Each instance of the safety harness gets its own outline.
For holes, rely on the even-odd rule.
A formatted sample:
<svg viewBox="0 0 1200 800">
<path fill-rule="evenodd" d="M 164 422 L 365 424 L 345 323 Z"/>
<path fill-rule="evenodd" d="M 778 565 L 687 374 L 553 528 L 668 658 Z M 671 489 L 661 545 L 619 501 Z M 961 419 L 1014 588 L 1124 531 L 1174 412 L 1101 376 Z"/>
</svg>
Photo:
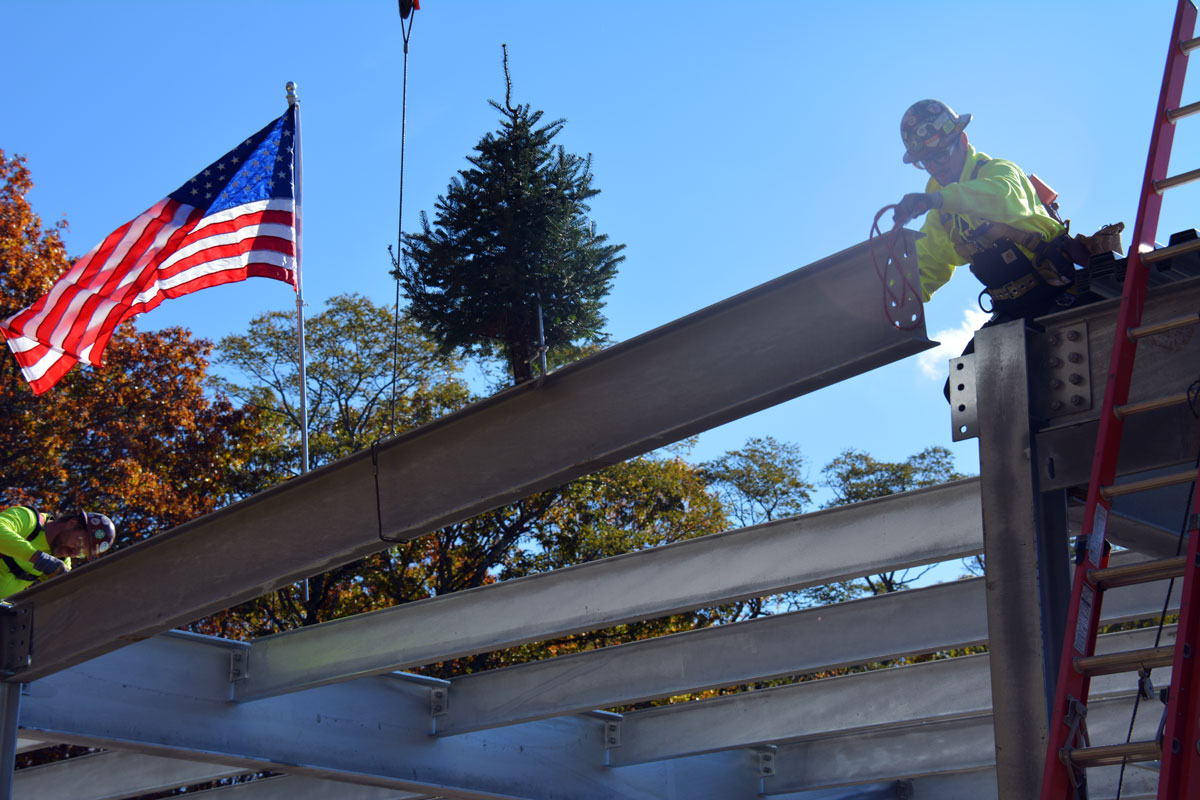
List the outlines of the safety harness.
<svg viewBox="0 0 1200 800">
<path fill-rule="evenodd" d="M 1022 316 L 1043 307 L 1045 302 L 1058 299 L 1073 286 L 1074 261 L 1068 249 L 1069 237 L 1066 232 L 1048 243 L 1036 232 L 1022 230 L 1003 222 L 984 222 L 973 228 L 959 215 L 941 214 L 941 221 L 944 227 L 957 229 L 961 241 L 953 243 L 956 253 L 970 264 L 971 271 L 986 287 L 980 295 L 981 306 L 984 293 L 992 299 L 992 308 L 985 311 Z M 975 164 L 969 180 L 976 179 L 981 169 L 990 160 L 981 158 Z M 1034 254 L 1032 262 L 1019 247 Z"/>
<path fill-rule="evenodd" d="M 15 559 L 6 555 L 0 555 L 0 559 L 16 579 L 31 582 L 37 582 L 49 576 L 43 575 L 33 574 L 25 570 L 19 566 Z M 35 521 L 34 530 L 24 538 L 31 542 L 44 532 L 40 522 L 41 516 L 34 508 L 25 507 L 33 513 Z"/>
</svg>

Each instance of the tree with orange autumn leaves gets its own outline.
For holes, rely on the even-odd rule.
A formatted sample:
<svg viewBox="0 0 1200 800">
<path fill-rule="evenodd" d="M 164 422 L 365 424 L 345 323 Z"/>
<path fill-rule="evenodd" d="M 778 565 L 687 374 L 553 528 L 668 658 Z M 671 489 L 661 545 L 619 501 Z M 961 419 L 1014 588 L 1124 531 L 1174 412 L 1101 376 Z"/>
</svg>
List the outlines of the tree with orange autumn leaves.
<svg viewBox="0 0 1200 800">
<path fill-rule="evenodd" d="M 23 503 L 48 512 L 82 507 L 105 512 L 118 522 L 118 547 L 195 518 L 279 480 L 283 469 L 271 456 L 276 424 L 257 410 L 236 407 L 225 395 L 207 391 L 209 342 L 194 339 L 181 327 L 146 333 L 127 323 L 116 332 L 106 352 L 104 369 L 76 366 L 57 386 L 39 397 L 32 394 L 7 349 L 0 355 L 0 452 L 5 456 L 0 475 L 0 507 Z M 25 198 L 33 184 L 25 159 L 0 152 L 0 319 L 34 303 L 70 265 L 61 236 L 65 221 L 46 229 Z"/>
</svg>

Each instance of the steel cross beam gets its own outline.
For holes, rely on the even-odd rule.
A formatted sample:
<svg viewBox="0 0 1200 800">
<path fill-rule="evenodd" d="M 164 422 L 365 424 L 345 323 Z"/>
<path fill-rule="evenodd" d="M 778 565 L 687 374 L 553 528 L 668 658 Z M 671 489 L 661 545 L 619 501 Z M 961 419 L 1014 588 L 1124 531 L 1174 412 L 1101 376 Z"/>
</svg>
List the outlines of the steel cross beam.
<svg viewBox="0 0 1200 800">
<path fill-rule="evenodd" d="M 143 542 L 15 598 L 16 608 L 33 610 L 36 641 L 31 665 L 16 665 L 14 680 L 29 681 L 387 547 L 381 536 L 409 540 L 519 498 L 932 347 L 921 325 L 900 331 L 884 318 L 880 282 L 866 242 L 560 369 L 539 383 L 516 387 L 422 427 Z M 901 250 L 914 253 L 915 233 L 903 230 Z M 915 276 L 915 255 L 899 265 Z"/>
<path fill-rule="evenodd" d="M 869 574 L 880 570 L 947 560 L 979 552 L 982 540 L 976 478 L 686 541 L 342 619 L 252 641 L 247 678 L 237 681 L 234 699 L 251 700 L 366 675 L 421 665 L 554 637 Z M 886 525 L 889 537 L 877 534 Z"/>
<path fill-rule="evenodd" d="M 445 713 L 434 718 L 438 735 L 450 735 L 595 709 L 621 706 L 650 699 L 801 674 L 984 643 L 988 638 L 983 579 L 971 579 L 662 637 L 452 678 L 447 688 L 450 701 Z M 1153 617 L 1161 612 L 1166 581 L 1120 588 L 1103 610 L 1106 623 Z M 1180 589 L 1176 586 L 1173 608 L 1177 608 Z"/>
<path fill-rule="evenodd" d="M 980 715 L 897 728 L 888 728 L 779 745 L 775 751 L 775 774 L 765 779 L 763 795 L 770 797 L 845 784 L 848 779 L 865 782 L 912 777 L 918 781 L 991 768 L 995 757 L 991 715 Z M 1123 741 L 1129 726 L 1133 699 L 1127 696 L 1094 702 L 1089 706 L 1088 724 L 1094 741 Z M 1109 800 L 1115 796 L 1118 768 L 1089 771 L 1089 799 Z M 1126 769 L 1124 798 L 1144 796 L 1141 791 L 1157 782 L 1157 774 L 1143 769 Z M 1135 740 L 1154 738 L 1161 711 L 1149 703 L 1142 704 L 1133 736 Z M 939 795 L 947 799 L 996 797 L 1011 800 L 1014 796 L 999 794 L 994 787 L 991 792 Z"/>
<path fill-rule="evenodd" d="M 118 650 L 30 684 L 22 708 L 22 728 L 56 741 L 176 758 L 202 758 L 219 764 L 387 787 L 421 794 L 534 800 L 656 800 L 673 796 L 704 800 L 754 800 L 760 788 L 755 754 L 735 751 L 615 770 L 605 766 L 605 722 L 598 718 L 574 716 L 446 739 L 429 736 L 430 688 L 389 676 L 377 676 L 243 705 L 227 702 L 227 682 L 221 673 L 235 642 L 173 632 Z"/>
</svg>

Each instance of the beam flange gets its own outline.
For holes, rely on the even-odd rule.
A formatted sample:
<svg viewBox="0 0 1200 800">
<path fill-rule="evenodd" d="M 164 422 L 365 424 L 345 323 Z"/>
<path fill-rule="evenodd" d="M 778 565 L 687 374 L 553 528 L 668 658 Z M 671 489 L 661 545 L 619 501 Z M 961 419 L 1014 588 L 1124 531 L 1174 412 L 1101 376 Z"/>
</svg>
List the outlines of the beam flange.
<svg viewBox="0 0 1200 800">
<path fill-rule="evenodd" d="M 516 387 L 434 422 L 155 537 L 17 597 L 16 608 L 34 610 L 36 637 L 34 664 L 18 669 L 16 680 L 29 681 L 136 640 L 163 631 L 385 548 L 383 537 L 406 541 L 465 518 L 932 347 L 922 325 L 902 331 L 887 321 L 880 307 L 881 288 L 868 244 L 863 243 L 553 372 L 544 382 Z M 915 253 L 915 233 L 901 230 L 899 252 Z M 915 276 L 915 256 L 906 255 L 898 267 Z"/>
<path fill-rule="evenodd" d="M 967 480 L 686 541 L 347 618 L 254 641 L 251 646 L 249 676 L 235 685 L 236 700 L 252 700 L 365 675 L 406 668 L 564 635 L 878 572 L 977 554 L 983 545 L 977 480 Z M 877 534 L 886 526 L 888 537 Z"/>
</svg>

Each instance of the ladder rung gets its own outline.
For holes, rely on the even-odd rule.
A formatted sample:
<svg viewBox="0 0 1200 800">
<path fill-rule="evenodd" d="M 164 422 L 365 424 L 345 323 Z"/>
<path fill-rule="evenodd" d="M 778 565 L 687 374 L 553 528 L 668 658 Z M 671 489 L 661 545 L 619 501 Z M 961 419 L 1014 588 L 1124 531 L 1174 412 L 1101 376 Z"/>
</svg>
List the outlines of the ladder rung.
<svg viewBox="0 0 1200 800">
<path fill-rule="evenodd" d="M 1193 470 L 1183 472 L 1158 476 L 1128 483 L 1111 485 L 1101 488 L 1100 493 L 1106 500 L 1114 497 L 1136 493 L 1169 486 L 1192 482 L 1198 474 Z"/>
<path fill-rule="evenodd" d="M 1178 244 L 1142 253 L 1141 259 L 1144 264 L 1152 264 L 1178 256 L 1200 251 L 1200 237 Z"/>
<path fill-rule="evenodd" d="M 1200 37 L 1196 37 L 1188 40 L 1184 40 L 1180 42 L 1180 48 L 1183 53 L 1188 53 L 1200 45 Z"/>
<path fill-rule="evenodd" d="M 1151 668 L 1171 665 L 1174 658 L 1174 644 L 1158 647 L 1115 653 L 1082 657 L 1076 657 L 1073 662 L 1076 671 L 1089 676 L 1095 676 L 1137 671 L 1141 668 Z"/>
<path fill-rule="evenodd" d="M 1196 180 L 1200 180 L 1200 169 L 1196 169 L 1174 176 L 1154 181 L 1153 186 L 1156 192 L 1161 195 L 1165 190 L 1179 186 Z"/>
<path fill-rule="evenodd" d="M 1068 761 L 1080 767 L 1098 767 L 1159 760 L 1161 756 L 1161 750 L 1158 744 L 1152 741 L 1081 748 L 1067 749 L 1064 754 Z"/>
<path fill-rule="evenodd" d="M 1200 101 L 1167 111 L 1167 117 L 1170 122 L 1174 123 L 1178 120 L 1191 115 L 1200 111 Z"/>
<path fill-rule="evenodd" d="M 1145 324 L 1129 329 L 1128 334 L 1130 339 L 1137 340 L 1176 329 L 1200 323 L 1200 312 L 1193 312 L 1186 315 L 1152 323 Z M 1200 242 L 1200 238 L 1194 241 Z"/>
<path fill-rule="evenodd" d="M 1125 404 L 1114 408 L 1114 413 L 1117 418 L 1121 419 L 1138 414 L 1188 403 L 1188 396 L 1186 392 L 1134 403 Z"/>
<path fill-rule="evenodd" d="M 1104 590 L 1124 586 L 1150 582 L 1182 576 L 1186 568 L 1186 555 L 1171 558 L 1148 561 L 1138 563 L 1088 571 L 1088 578 L 1097 588 Z"/>
</svg>

